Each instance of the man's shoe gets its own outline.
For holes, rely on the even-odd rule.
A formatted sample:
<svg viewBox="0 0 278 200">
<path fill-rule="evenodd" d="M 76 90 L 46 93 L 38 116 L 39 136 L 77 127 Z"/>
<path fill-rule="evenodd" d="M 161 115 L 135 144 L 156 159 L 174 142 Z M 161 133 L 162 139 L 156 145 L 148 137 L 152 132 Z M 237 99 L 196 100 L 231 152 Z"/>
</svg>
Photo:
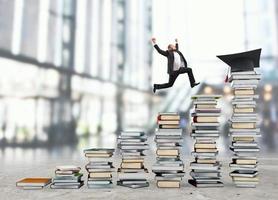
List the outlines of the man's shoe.
<svg viewBox="0 0 278 200">
<path fill-rule="evenodd" d="M 156 85 L 154 83 L 153 87 L 153 91 L 155 94 L 156 90 Z"/>
<path fill-rule="evenodd" d="M 200 82 L 196 83 L 193 83 L 193 85 L 191 85 L 191 89 L 192 88 L 200 84 Z"/>
</svg>

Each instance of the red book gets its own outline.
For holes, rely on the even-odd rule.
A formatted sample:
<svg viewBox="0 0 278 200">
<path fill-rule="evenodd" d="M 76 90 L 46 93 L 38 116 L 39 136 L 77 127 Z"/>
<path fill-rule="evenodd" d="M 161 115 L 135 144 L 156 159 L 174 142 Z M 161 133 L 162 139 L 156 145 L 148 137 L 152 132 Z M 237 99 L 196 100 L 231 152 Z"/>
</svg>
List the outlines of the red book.
<svg viewBox="0 0 278 200">
<path fill-rule="evenodd" d="M 196 123 L 197 123 L 197 116 L 194 116 L 193 118 L 193 122 Z"/>
</svg>

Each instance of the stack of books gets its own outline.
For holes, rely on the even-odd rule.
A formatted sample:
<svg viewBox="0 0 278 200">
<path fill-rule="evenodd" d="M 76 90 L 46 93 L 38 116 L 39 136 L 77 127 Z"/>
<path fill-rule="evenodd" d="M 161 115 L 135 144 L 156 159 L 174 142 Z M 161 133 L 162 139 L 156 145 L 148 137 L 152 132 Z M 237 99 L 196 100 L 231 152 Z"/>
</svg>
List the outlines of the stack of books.
<svg viewBox="0 0 278 200">
<path fill-rule="evenodd" d="M 135 188 L 148 187 L 149 185 L 146 177 L 148 172 L 144 165 L 144 158 L 145 156 L 144 151 L 148 149 L 147 138 L 146 134 L 144 132 L 136 131 L 123 131 L 118 138 L 118 146 L 119 146 L 122 159 L 121 165 L 118 171 L 118 178 L 117 185 L 123 186 L 131 188 Z"/>
<path fill-rule="evenodd" d="M 194 108 L 191 114 L 192 118 L 192 126 L 191 137 L 195 138 L 194 150 L 192 154 L 196 159 L 190 163 L 190 168 L 191 170 L 190 175 L 192 178 L 188 182 L 193 185 L 197 187 L 223 187 L 223 183 L 221 181 L 221 176 L 220 172 L 221 168 L 221 163 L 217 159 L 218 151 L 216 141 L 219 137 L 219 123 L 218 119 L 220 115 L 221 110 L 217 106 L 218 99 L 222 96 L 219 95 L 195 95 L 197 96 L 192 96 Z"/>
<path fill-rule="evenodd" d="M 51 178 L 25 178 L 21 180 L 16 183 L 16 186 L 20 188 L 27 189 L 25 190 L 30 189 L 41 189 L 48 185 L 50 182 L 51 184 Z"/>
<path fill-rule="evenodd" d="M 79 189 L 82 185 L 83 187 L 83 182 L 81 179 L 83 175 L 84 174 L 80 173 L 81 168 L 76 166 L 66 165 L 68 166 L 57 166 L 55 172 L 55 176 L 52 181 L 52 183 L 50 187 L 53 189 Z"/>
<path fill-rule="evenodd" d="M 112 158 L 114 153 L 114 149 L 102 148 L 92 148 L 88 149 L 84 150 L 85 157 L 87 157 L 89 161 L 85 168 L 86 168 L 87 172 L 88 172 L 87 183 L 88 188 L 111 188 L 113 185 L 112 177 L 113 178 L 112 174 L 114 171 L 113 163 L 111 159 Z"/>
<path fill-rule="evenodd" d="M 255 90 L 259 82 L 261 76 L 254 71 L 241 71 L 239 72 L 232 72 L 231 74 L 230 81 L 232 85 L 234 96 L 232 100 L 233 110 L 233 114 L 230 120 L 230 134 L 232 138 L 232 144 L 229 148 L 233 151 L 234 155 L 230 164 L 232 171 L 230 175 L 232 178 L 234 183 L 239 187 L 255 187 L 258 183 L 257 156 L 258 151 L 259 153 L 259 148 L 255 138 L 260 137 L 260 130 L 257 126 L 258 120 L 258 116 L 255 111 L 256 105 L 256 101 L 254 101 L 260 97 L 255 94 Z"/>
<path fill-rule="evenodd" d="M 183 141 L 182 130 L 180 127 L 180 117 L 178 113 L 159 113 L 157 119 L 158 127 L 155 132 L 155 136 L 154 140 L 156 143 L 157 148 L 156 152 L 157 158 L 156 163 L 152 166 L 152 170 L 155 174 L 155 178 L 157 182 L 157 187 L 162 188 L 179 188 L 183 177 L 185 173 L 184 172 L 184 165 L 182 160 L 180 159 L 181 149 Z"/>
</svg>

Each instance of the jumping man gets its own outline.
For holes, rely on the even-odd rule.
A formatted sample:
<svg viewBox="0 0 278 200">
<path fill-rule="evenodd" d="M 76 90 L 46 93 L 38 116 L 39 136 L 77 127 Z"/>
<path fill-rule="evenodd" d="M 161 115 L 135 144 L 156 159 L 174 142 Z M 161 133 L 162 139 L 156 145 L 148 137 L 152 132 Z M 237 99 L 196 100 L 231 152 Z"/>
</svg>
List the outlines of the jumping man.
<svg viewBox="0 0 278 200">
<path fill-rule="evenodd" d="M 166 57 L 167 57 L 168 63 L 168 68 L 167 72 L 169 75 L 169 79 L 168 83 L 158 84 L 154 84 L 153 89 L 154 94 L 157 90 L 172 87 L 179 74 L 182 74 L 187 73 L 190 81 L 191 88 L 192 88 L 200 84 L 199 81 L 197 84 L 195 81 L 193 73 L 191 68 L 187 67 L 187 63 L 183 55 L 179 50 L 178 45 L 178 41 L 179 40 L 175 39 L 176 44 L 175 45 L 171 44 L 168 45 L 168 50 L 165 51 L 160 49 L 158 45 L 156 43 L 156 38 L 151 38 L 153 45 L 154 43 L 154 48 L 162 55 Z"/>
</svg>

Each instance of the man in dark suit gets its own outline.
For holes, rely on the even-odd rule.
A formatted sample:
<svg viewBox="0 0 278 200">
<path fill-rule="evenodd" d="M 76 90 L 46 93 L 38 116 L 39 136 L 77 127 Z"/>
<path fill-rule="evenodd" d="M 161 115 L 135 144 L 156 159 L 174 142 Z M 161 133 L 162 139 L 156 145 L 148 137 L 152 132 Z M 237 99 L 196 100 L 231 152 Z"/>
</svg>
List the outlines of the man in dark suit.
<svg viewBox="0 0 278 200">
<path fill-rule="evenodd" d="M 168 67 L 167 72 L 169 75 L 169 79 L 168 83 L 160 84 L 154 84 L 153 90 L 154 94 L 158 89 L 162 89 L 172 87 L 175 81 L 179 74 L 187 73 L 190 81 L 191 88 L 195 87 L 195 86 L 201 84 L 198 82 L 197 84 L 195 81 L 193 73 L 191 68 L 187 67 L 187 63 L 183 55 L 179 50 L 178 42 L 176 38 L 175 40 L 176 44 L 175 45 L 171 44 L 168 45 L 168 50 L 165 51 L 160 49 L 156 43 L 156 39 L 152 37 L 152 43 L 154 44 L 154 48 L 162 55 L 166 57 L 167 57 L 168 63 Z"/>
</svg>

